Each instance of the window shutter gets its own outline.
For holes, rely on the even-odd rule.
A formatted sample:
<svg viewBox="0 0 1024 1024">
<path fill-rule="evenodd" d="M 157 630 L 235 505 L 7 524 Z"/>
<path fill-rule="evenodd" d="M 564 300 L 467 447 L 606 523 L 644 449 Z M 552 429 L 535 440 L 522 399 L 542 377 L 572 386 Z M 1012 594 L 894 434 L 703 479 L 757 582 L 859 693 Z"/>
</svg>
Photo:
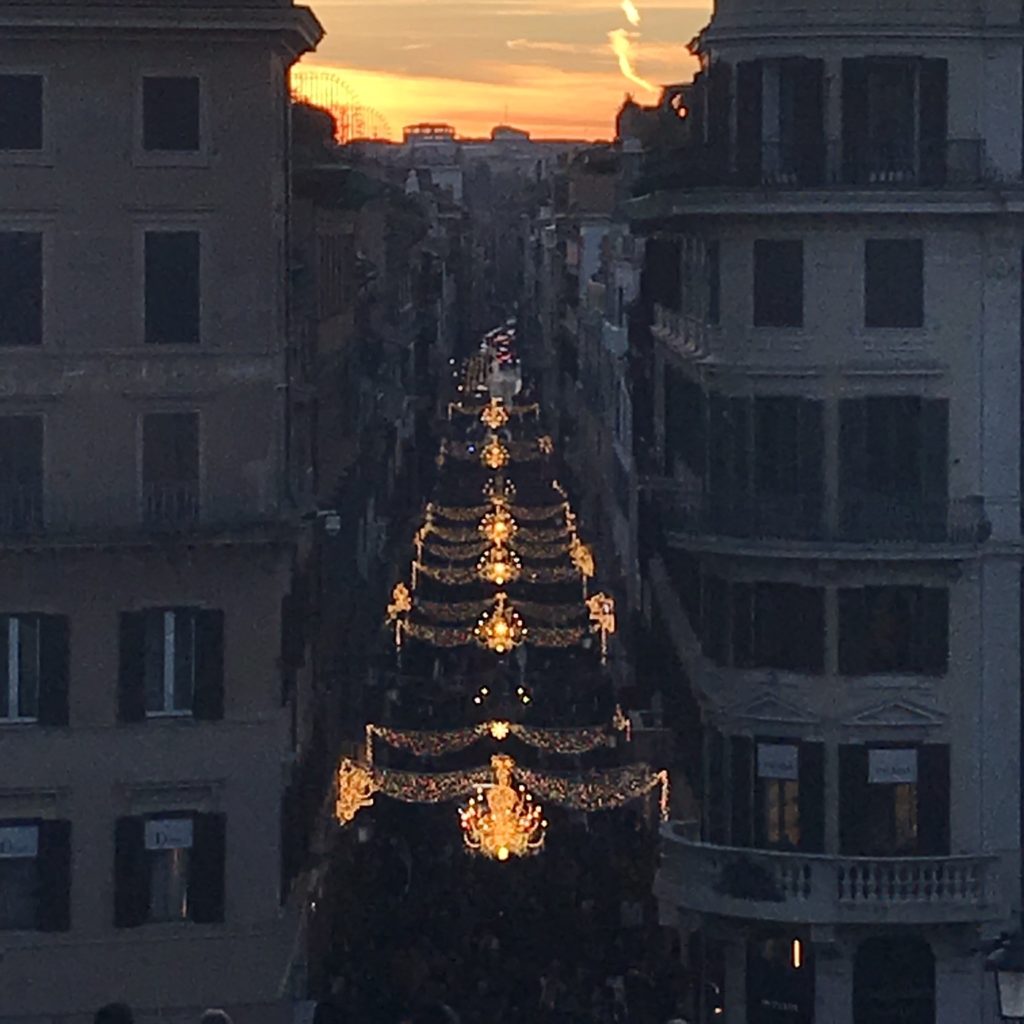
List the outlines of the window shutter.
<svg viewBox="0 0 1024 1024">
<path fill-rule="evenodd" d="M 800 400 L 798 411 L 798 471 L 799 491 L 802 501 L 800 527 L 818 536 L 823 512 L 824 478 L 824 443 L 823 402 L 814 400 Z"/>
<path fill-rule="evenodd" d="M 859 500 L 866 483 L 867 421 L 867 406 L 864 401 L 856 399 L 841 399 L 839 405 L 839 497 L 841 505 L 842 527 L 845 531 L 856 530 L 859 514 Z"/>
<path fill-rule="evenodd" d="M 305 640 L 303 628 L 303 604 L 297 594 L 287 594 L 281 600 L 281 626 L 282 664 L 289 668 L 299 668 L 305 665 Z"/>
<path fill-rule="evenodd" d="M 795 144 L 798 176 L 800 185 L 814 185 L 822 183 L 824 179 L 825 151 L 824 118 L 824 60 L 796 58 L 792 63 L 798 83 L 796 94 L 795 123 Z"/>
<path fill-rule="evenodd" d="M 820 743 L 800 743 L 798 750 L 799 793 L 798 798 L 801 850 L 813 853 L 824 852 L 825 809 L 824 776 L 824 745 Z"/>
<path fill-rule="evenodd" d="M 724 845 L 729 842 L 726 827 L 726 794 L 724 780 L 725 739 L 715 728 L 709 726 L 705 735 L 707 768 L 704 774 L 704 837 L 706 842 Z"/>
<path fill-rule="evenodd" d="M 732 806 L 731 811 L 731 836 L 732 846 L 751 846 L 753 834 L 753 799 L 754 741 L 748 737 L 730 737 Z"/>
<path fill-rule="evenodd" d="M 709 72 L 708 89 L 708 106 L 707 139 L 714 171 L 723 175 L 729 164 L 731 131 L 731 117 L 732 65 L 720 60 L 712 65 Z"/>
<path fill-rule="evenodd" d="M 839 816 L 840 850 L 843 855 L 859 855 L 866 845 L 866 816 L 868 812 L 867 787 L 868 765 L 868 749 L 864 746 L 840 746 L 839 751 L 839 779 L 840 797 Z"/>
<path fill-rule="evenodd" d="M 67 931 L 70 925 L 71 845 L 71 823 L 63 820 L 40 822 L 37 862 L 40 886 L 37 907 L 37 927 L 42 931 Z"/>
<path fill-rule="evenodd" d="M 950 782 L 949 747 L 945 745 L 925 745 L 918 748 L 918 777 L 917 788 L 918 810 L 918 854 L 931 856 L 948 855 L 950 839 L 949 834 Z"/>
<path fill-rule="evenodd" d="M 921 634 L 923 646 L 922 668 L 926 673 L 937 676 L 944 675 L 948 668 L 949 632 L 949 591 L 944 588 L 924 588 L 922 596 L 922 613 Z"/>
<path fill-rule="evenodd" d="M 948 403 L 945 399 L 921 401 L 921 430 L 922 472 L 921 489 L 929 508 L 945 508 L 948 494 Z"/>
<path fill-rule="evenodd" d="M 754 663 L 754 584 L 747 582 L 735 582 L 731 584 L 732 603 L 732 657 L 731 664 L 739 668 L 751 667 Z"/>
<path fill-rule="evenodd" d="M 761 183 L 762 162 L 763 114 L 763 66 L 761 61 L 748 61 L 737 63 L 737 85 L 736 169 L 741 183 L 749 185 L 757 185 Z"/>
<path fill-rule="evenodd" d="M 189 911 L 191 919 L 198 923 L 218 923 L 224 921 L 225 889 L 225 852 L 226 820 L 223 814 L 197 814 L 194 819 L 194 843 L 191 854 L 189 885 Z"/>
<path fill-rule="evenodd" d="M 224 655 L 223 651 L 224 613 L 219 610 L 201 610 L 196 613 L 196 685 L 194 701 L 194 715 L 198 720 L 221 720 L 224 715 Z"/>
<path fill-rule="evenodd" d="M 863 59 L 844 59 L 842 63 L 842 128 L 844 176 L 847 183 L 860 183 L 864 180 L 869 124 L 867 84 L 867 65 Z"/>
<path fill-rule="evenodd" d="M 145 717 L 145 688 L 144 684 L 145 644 L 145 614 L 141 612 L 127 612 L 120 615 L 120 649 L 118 719 L 122 722 L 142 721 Z"/>
<path fill-rule="evenodd" d="M 144 819 L 137 817 L 123 817 L 116 820 L 115 831 L 114 924 L 116 928 L 133 927 L 144 924 L 149 914 L 150 886 L 149 865 L 145 850 Z"/>
<path fill-rule="evenodd" d="M 858 676 L 864 674 L 864 657 L 866 622 L 865 602 L 867 598 L 863 587 L 838 590 L 838 658 L 840 675 L 849 676 Z"/>
<path fill-rule="evenodd" d="M 65 616 L 40 616 L 40 672 L 39 721 L 41 725 L 66 726 L 69 720 L 68 699 L 69 657 L 69 619 Z"/>
<path fill-rule="evenodd" d="M 948 62 L 944 59 L 924 59 L 920 65 L 919 96 L 920 169 L 922 183 L 928 185 L 942 185 L 945 181 L 947 169 L 948 97 Z"/>
</svg>

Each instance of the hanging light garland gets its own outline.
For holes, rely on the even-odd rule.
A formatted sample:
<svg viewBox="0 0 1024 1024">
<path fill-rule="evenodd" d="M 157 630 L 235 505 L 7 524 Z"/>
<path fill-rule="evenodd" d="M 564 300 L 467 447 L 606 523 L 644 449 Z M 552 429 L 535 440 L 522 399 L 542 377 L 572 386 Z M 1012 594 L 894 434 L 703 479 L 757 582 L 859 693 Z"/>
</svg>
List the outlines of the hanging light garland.
<svg viewBox="0 0 1024 1024">
<path fill-rule="evenodd" d="M 495 780 L 488 785 L 478 787 L 476 794 L 459 813 L 465 844 L 470 851 L 504 862 L 511 856 L 520 857 L 538 852 L 543 847 L 547 822 L 543 816 L 543 811 L 523 785 L 514 786 L 512 776 L 515 763 L 511 757 L 499 754 L 491 758 L 491 767 Z"/>
<path fill-rule="evenodd" d="M 602 665 L 607 661 L 608 643 L 609 637 L 615 633 L 617 628 L 614 599 L 605 593 L 598 593 L 586 600 L 592 631 L 600 634 L 600 645 Z"/>
<path fill-rule="evenodd" d="M 387 607 L 387 623 L 394 623 L 395 631 L 395 644 L 399 649 L 402 644 L 402 634 L 405 624 L 404 618 L 412 610 L 412 598 L 409 589 L 403 582 L 398 582 L 393 589 L 391 602 Z"/>
</svg>

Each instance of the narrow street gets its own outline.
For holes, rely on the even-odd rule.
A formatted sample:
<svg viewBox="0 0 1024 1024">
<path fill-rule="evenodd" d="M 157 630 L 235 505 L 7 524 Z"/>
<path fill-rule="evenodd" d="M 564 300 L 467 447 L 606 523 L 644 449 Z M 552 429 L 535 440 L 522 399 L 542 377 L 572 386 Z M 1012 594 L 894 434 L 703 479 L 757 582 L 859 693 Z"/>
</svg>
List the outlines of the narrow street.
<svg viewBox="0 0 1024 1024">
<path fill-rule="evenodd" d="M 426 1007 L 448 1006 L 463 1024 L 499 1024 L 512 1020 L 659 1023 L 677 1017 L 688 996 L 675 929 L 659 929 L 652 891 L 657 826 L 668 797 L 667 774 L 637 761 L 629 720 L 615 691 L 608 662 L 616 657 L 613 595 L 600 592 L 601 575 L 559 476 L 559 458 L 518 360 L 512 323 L 490 334 L 453 375 L 451 400 L 437 430 L 436 482 L 407 550 L 388 609 L 381 609 L 381 652 L 364 741 L 340 781 L 338 830 L 330 873 L 313 928 L 324 954 L 319 988 L 330 992 L 340 1020 L 402 1022 Z M 502 792 L 515 807 L 503 826 Z M 502 765 L 511 770 L 511 788 L 502 789 Z"/>
</svg>

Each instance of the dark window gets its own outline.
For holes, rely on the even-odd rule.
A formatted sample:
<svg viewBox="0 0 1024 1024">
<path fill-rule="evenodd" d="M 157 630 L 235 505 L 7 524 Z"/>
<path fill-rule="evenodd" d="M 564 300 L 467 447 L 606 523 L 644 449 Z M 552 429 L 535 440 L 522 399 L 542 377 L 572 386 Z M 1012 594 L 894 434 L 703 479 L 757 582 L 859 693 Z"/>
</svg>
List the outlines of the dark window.
<svg viewBox="0 0 1024 1024">
<path fill-rule="evenodd" d="M 0 150 L 41 150 L 43 142 L 43 79 L 40 75 L 5 74 L 0 76 Z"/>
<path fill-rule="evenodd" d="M 48 725 L 66 725 L 68 720 L 68 622 L 67 617 L 29 614 L 0 615 L 0 720 L 33 721 Z"/>
<path fill-rule="evenodd" d="M 156 413 L 144 415 L 142 465 L 143 511 L 145 522 L 155 525 L 183 525 L 196 521 L 199 513 L 199 419 L 196 413 Z"/>
<path fill-rule="evenodd" d="M 947 534 L 948 401 L 895 396 L 840 400 L 840 454 L 839 491 L 842 530 L 849 539 L 942 539 Z"/>
<path fill-rule="evenodd" d="M 42 524 L 43 510 L 43 420 L 37 416 L 0 417 L 0 535 L 30 532 Z"/>
<path fill-rule="evenodd" d="M 64 931 L 70 926 L 70 823 L 63 821 L 22 820 L 18 821 L 0 821 L 0 930 Z"/>
<path fill-rule="evenodd" d="M 702 638 L 704 655 L 716 664 L 723 665 L 728 664 L 729 636 L 729 585 L 719 577 L 707 575 L 702 578 Z"/>
<path fill-rule="evenodd" d="M 927 941 L 918 935 L 906 934 L 893 936 L 868 938 L 857 948 L 853 973 L 853 1024 L 934 1024 L 936 1017 L 935 957 Z"/>
<path fill-rule="evenodd" d="M 822 589 L 789 584 L 760 582 L 753 586 L 752 656 L 750 666 L 820 674 L 824 669 L 824 593 Z"/>
<path fill-rule="evenodd" d="M 883 747 L 843 746 L 839 747 L 840 791 L 840 846 L 842 854 L 858 856 L 936 856 L 949 853 L 949 748 L 941 745 L 925 745 L 914 747 Z"/>
<path fill-rule="evenodd" d="M 872 328 L 914 328 L 924 326 L 923 242 L 918 239 L 891 239 L 887 240 L 867 240 L 865 244 L 864 274 L 865 326 Z"/>
<path fill-rule="evenodd" d="M 194 77 L 145 77 L 143 81 L 143 146 L 146 151 L 197 151 L 200 146 L 200 95 L 199 80 Z"/>
<path fill-rule="evenodd" d="M 941 588 L 884 586 L 839 590 L 839 669 L 842 674 L 853 676 L 885 672 L 939 675 L 946 673 L 948 658 L 948 590 Z"/>
<path fill-rule="evenodd" d="M 0 346 L 17 346 L 40 345 L 42 341 L 42 304 L 43 282 L 42 255 L 42 235 L 37 232 L 8 232 L 0 232 Z"/>
<path fill-rule="evenodd" d="M 151 715 L 190 714 L 198 719 L 212 720 L 221 719 L 224 711 L 223 616 L 222 611 L 188 608 L 166 608 L 121 614 L 120 627 L 119 715 L 120 721 L 139 721 Z"/>
<path fill-rule="evenodd" d="M 115 927 L 132 927 L 148 923 L 185 920 L 200 923 L 222 922 L 224 917 L 225 861 L 225 819 L 223 815 L 169 812 L 145 817 L 118 818 L 115 835 Z"/>
<path fill-rule="evenodd" d="M 198 232 L 188 231 L 161 232 L 151 231 L 145 233 L 145 342 L 152 344 L 197 344 L 200 340 L 200 240 Z"/>
<path fill-rule="evenodd" d="M 761 327 L 802 327 L 804 314 L 803 243 L 799 240 L 756 240 L 754 244 L 754 325 Z"/>
</svg>

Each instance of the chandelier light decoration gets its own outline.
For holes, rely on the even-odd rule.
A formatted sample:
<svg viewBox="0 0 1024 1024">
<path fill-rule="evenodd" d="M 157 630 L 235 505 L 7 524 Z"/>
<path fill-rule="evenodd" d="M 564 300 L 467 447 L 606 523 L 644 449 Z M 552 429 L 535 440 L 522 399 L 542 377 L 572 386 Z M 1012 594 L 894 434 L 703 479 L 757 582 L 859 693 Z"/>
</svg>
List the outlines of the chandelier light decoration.
<svg viewBox="0 0 1024 1024">
<path fill-rule="evenodd" d="M 504 468 L 510 462 L 510 453 L 508 448 L 500 441 L 496 435 L 492 434 L 480 453 L 480 460 L 485 467 L 495 471 Z"/>
<path fill-rule="evenodd" d="M 509 421 L 510 417 L 508 411 L 499 398 L 491 398 L 490 402 L 484 407 L 480 415 L 480 420 L 489 428 L 493 431 L 505 426 Z"/>
<path fill-rule="evenodd" d="M 459 812 L 464 841 L 469 850 L 499 861 L 507 861 L 511 856 L 520 857 L 535 853 L 543 847 L 547 825 L 542 809 L 522 784 L 515 786 L 513 782 L 514 761 L 509 755 L 499 754 L 490 758 L 494 781 L 488 785 L 478 787 L 476 793 Z"/>
<path fill-rule="evenodd" d="M 480 521 L 478 529 L 481 534 L 493 544 L 498 545 L 508 543 L 519 529 L 518 524 L 506 505 L 497 505 L 492 511 L 485 514 Z"/>
<path fill-rule="evenodd" d="M 500 591 L 495 598 L 494 608 L 482 614 L 473 631 L 474 637 L 480 645 L 500 655 L 507 653 L 516 647 L 526 639 L 527 631 L 517 611 L 507 604 L 507 595 Z"/>
<path fill-rule="evenodd" d="M 489 479 L 482 489 L 483 496 L 492 504 L 496 506 L 501 504 L 510 505 L 515 499 L 517 490 L 513 481 L 506 479 L 503 474 Z"/>
<path fill-rule="evenodd" d="M 477 575 L 486 582 L 502 587 L 519 579 L 522 569 L 522 563 L 515 551 L 498 544 L 488 550 L 481 558 L 477 566 Z"/>
<path fill-rule="evenodd" d="M 403 618 L 412 610 L 412 598 L 409 589 L 402 581 L 395 585 L 392 594 L 392 600 L 387 607 L 387 622 L 394 623 L 395 631 L 395 645 L 400 648 L 402 644 L 402 635 L 405 623 Z"/>
</svg>

